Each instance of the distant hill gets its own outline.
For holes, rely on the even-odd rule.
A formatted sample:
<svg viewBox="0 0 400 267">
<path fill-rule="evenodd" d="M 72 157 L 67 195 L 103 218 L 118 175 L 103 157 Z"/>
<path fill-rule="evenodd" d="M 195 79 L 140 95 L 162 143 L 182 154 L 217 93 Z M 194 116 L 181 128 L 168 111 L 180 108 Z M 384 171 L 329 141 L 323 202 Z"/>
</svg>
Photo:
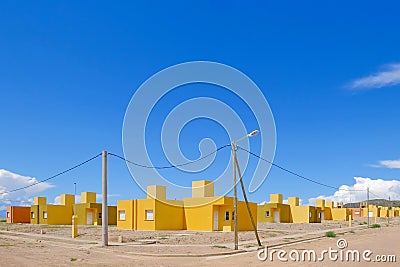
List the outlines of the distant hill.
<svg viewBox="0 0 400 267">
<path fill-rule="evenodd" d="M 372 204 L 377 206 L 392 207 L 400 207 L 400 200 L 392 200 L 389 202 L 388 200 L 382 199 L 372 199 L 374 200 L 369 200 L 369 204 Z M 360 202 L 356 202 L 354 203 L 348 203 L 344 205 L 347 208 L 357 208 L 360 206 Z M 366 202 L 366 201 L 367 200 L 363 201 Z"/>
</svg>

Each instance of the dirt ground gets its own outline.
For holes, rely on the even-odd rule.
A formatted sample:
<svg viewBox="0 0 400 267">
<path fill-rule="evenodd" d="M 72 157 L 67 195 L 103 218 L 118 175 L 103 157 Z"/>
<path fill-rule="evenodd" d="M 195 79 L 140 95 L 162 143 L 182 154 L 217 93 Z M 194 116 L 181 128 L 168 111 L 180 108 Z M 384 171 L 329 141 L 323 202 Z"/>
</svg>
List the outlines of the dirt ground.
<svg viewBox="0 0 400 267">
<path fill-rule="evenodd" d="M 305 250 L 314 250 L 319 258 L 322 251 L 330 248 L 338 250 L 337 240 L 343 238 L 347 241 L 347 248 L 342 249 L 344 254 L 348 250 L 358 250 L 362 253 L 366 250 L 371 250 L 373 254 L 368 257 L 375 261 L 377 255 L 387 256 L 396 255 L 396 262 L 366 262 L 363 258 L 358 262 L 334 261 L 330 260 L 326 253 L 323 261 L 306 261 L 302 264 L 309 266 L 336 266 L 340 263 L 351 266 L 399 266 L 400 258 L 400 218 L 391 219 L 389 226 L 386 219 L 377 220 L 381 228 L 368 228 L 363 219 L 354 222 L 352 228 L 348 228 L 348 222 L 332 222 L 326 221 L 320 224 L 259 224 L 259 234 L 262 240 L 263 245 L 268 245 L 268 254 L 273 250 L 278 251 L 273 255 L 272 262 L 270 257 L 264 261 L 260 261 L 257 256 L 257 245 L 253 232 L 240 232 L 239 237 L 240 242 L 239 253 L 233 250 L 233 233 L 229 232 L 162 231 L 123 231 L 111 226 L 109 231 L 110 246 L 101 248 L 101 226 L 79 228 L 80 236 L 74 240 L 70 238 L 71 226 L 48 226 L 40 225 L 0 224 L 0 266 L 218 266 L 224 264 L 228 264 L 232 266 L 298 266 L 299 262 L 288 259 L 288 253 L 296 249 L 300 254 Z M 287 262 L 281 262 L 277 257 L 279 249 L 286 252 Z M 335 232 L 337 236 L 333 238 L 324 237 L 328 230 Z"/>
</svg>

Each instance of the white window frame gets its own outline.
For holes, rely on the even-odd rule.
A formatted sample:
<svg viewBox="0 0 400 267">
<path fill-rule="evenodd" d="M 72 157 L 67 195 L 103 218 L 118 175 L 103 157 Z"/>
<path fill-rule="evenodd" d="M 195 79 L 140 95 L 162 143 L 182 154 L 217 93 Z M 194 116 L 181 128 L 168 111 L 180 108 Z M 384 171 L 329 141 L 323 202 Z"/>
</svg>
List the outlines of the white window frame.
<svg viewBox="0 0 400 267">
<path fill-rule="evenodd" d="M 43 218 L 46 219 L 48 218 L 48 215 L 47 211 L 43 211 Z"/>
<path fill-rule="evenodd" d="M 124 210 L 119 210 L 118 215 L 119 220 L 121 221 L 125 221 L 126 219 L 126 211 Z"/>
<path fill-rule="evenodd" d="M 6 218 L 10 218 L 10 212 L 6 212 Z"/>
<path fill-rule="evenodd" d="M 145 220 L 148 221 L 154 221 L 154 211 L 152 210 L 145 210 Z"/>
<path fill-rule="evenodd" d="M 34 219 L 35 219 L 35 213 L 33 212 L 31 212 L 31 218 Z"/>
</svg>

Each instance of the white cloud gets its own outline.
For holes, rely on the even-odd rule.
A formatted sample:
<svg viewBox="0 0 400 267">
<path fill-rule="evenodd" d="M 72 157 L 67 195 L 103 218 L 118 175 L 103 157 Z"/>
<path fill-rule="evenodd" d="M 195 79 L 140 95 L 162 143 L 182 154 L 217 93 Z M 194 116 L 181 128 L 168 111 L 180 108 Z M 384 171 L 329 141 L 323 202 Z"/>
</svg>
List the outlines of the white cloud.
<svg viewBox="0 0 400 267">
<path fill-rule="evenodd" d="M 400 169 L 400 159 L 398 160 L 383 160 L 379 161 L 379 164 L 370 165 L 371 167 L 384 168 L 396 169 Z"/>
<path fill-rule="evenodd" d="M 316 199 L 325 199 L 326 201 L 343 202 L 345 203 L 365 201 L 367 198 L 367 193 L 366 191 L 369 186 L 370 192 L 370 199 L 384 198 L 386 199 L 390 196 L 392 200 L 400 200 L 400 180 L 389 180 L 375 179 L 359 177 L 354 177 L 356 183 L 352 185 L 343 185 L 338 188 L 342 189 L 337 191 L 332 195 L 328 196 L 321 195 L 317 197 L 308 199 L 309 205 L 315 205 Z M 358 191 L 347 191 L 349 190 L 360 190 Z"/>
<path fill-rule="evenodd" d="M 352 89 L 365 89 L 380 88 L 400 84 L 400 63 L 396 63 L 394 64 L 389 64 L 384 66 L 384 70 L 368 76 L 355 80 L 348 86 Z"/>
<path fill-rule="evenodd" d="M 18 205 L 22 206 L 27 205 L 31 205 L 33 201 L 33 197 L 38 193 L 50 188 L 54 186 L 49 183 L 44 182 L 19 191 L 9 193 L 7 192 L 14 189 L 23 187 L 31 185 L 37 183 L 38 181 L 37 179 L 32 177 L 20 175 L 0 168 L 0 210 L 4 210 L 7 206 L 14 205 Z"/>
</svg>

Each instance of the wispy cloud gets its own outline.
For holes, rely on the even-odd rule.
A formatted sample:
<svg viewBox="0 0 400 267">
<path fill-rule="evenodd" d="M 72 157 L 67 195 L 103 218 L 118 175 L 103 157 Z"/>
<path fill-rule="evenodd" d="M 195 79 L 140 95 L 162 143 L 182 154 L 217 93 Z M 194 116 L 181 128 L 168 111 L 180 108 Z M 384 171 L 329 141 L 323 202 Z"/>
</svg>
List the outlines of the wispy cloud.
<svg viewBox="0 0 400 267">
<path fill-rule="evenodd" d="M 20 175 L 4 169 L 0 169 L 0 210 L 4 210 L 6 206 L 15 205 L 30 205 L 33 201 L 33 196 L 40 192 L 52 187 L 54 186 L 49 183 L 44 182 L 36 185 L 16 192 L 8 193 L 7 192 L 14 189 L 23 187 L 31 185 L 37 183 L 38 181 L 36 178 L 27 176 Z"/>
<path fill-rule="evenodd" d="M 374 164 L 370 165 L 371 167 L 380 168 L 398 169 L 400 169 L 400 159 L 398 160 L 380 160 L 378 164 Z"/>
<path fill-rule="evenodd" d="M 389 180 L 375 179 L 359 177 L 354 177 L 355 183 L 352 185 L 343 185 L 338 188 L 345 190 L 338 190 L 332 195 L 327 196 L 321 195 L 317 197 L 312 198 L 308 199 L 309 205 L 315 205 L 316 199 L 325 199 L 326 201 L 343 202 L 345 203 L 365 201 L 367 197 L 366 189 L 369 187 L 371 193 L 370 196 L 371 199 L 382 198 L 386 199 L 390 196 L 392 200 L 400 200 L 400 180 Z M 349 191 L 351 190 L 357 190 L 355 191 Z"/>
<path fill-rule="evenodd" d="M 353 81 L 349 84 L 349 88 L 354 90 L 361 89 L 369 89 L 380 88 L 400 84 L 400 63 L 391 64 L 385 65 L 381 71 L 365 77 L 363 77 Z"/>
</svg>

